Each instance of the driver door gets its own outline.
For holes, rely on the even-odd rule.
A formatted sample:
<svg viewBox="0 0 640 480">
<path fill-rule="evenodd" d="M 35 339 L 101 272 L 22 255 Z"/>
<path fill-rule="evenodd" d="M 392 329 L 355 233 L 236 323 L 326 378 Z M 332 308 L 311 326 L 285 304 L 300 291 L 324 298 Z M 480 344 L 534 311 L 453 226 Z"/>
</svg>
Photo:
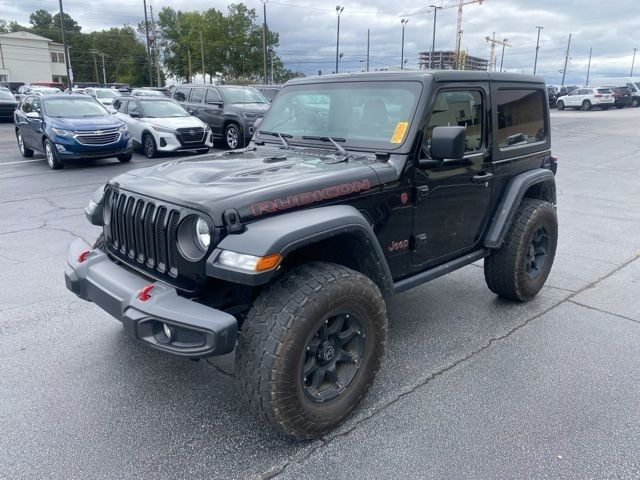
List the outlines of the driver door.
<svg viewBox="0 0 640 480">
<path fill-rule="evenodd" d="M 465 154 L 462 160 L 442 162 L 438 165 L 427 168 L 416 167 L 415 185 L 416 195 L 413 218 L 413 230 L 414 246 L 412 262 L 420 270 L 432 267 L 474 249 L 479 241 L 488 220 L 492 188 L 492 169 L 488 137 L 488 109 L 490 92 L 488 82 L 480 82 L 469 86 L 443 89 L 437 92 L 423 136 L 420 157 L 428 160 L 432 130 L 438 126 L 465 126 Z"/>
</svg>

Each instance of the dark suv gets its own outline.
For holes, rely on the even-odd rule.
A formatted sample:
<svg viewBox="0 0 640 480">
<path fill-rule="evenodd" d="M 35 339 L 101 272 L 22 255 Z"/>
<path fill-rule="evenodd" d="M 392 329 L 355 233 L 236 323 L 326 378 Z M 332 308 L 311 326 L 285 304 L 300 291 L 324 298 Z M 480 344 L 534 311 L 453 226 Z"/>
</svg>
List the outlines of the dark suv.
<svg viewBox="0 0 640 480">
<path fill-rule="evenodd" d="M 380 365 L 387 340 L 386 299 L 484 258 L 484 277 L 490 290 L 505 298 L 521 302 L 532 299 L 541 289 L 553 265 L 558 237 L 555 176 L 557 164 L 551 153 L 550 123 L 546 87 L 541 77 L 489 72 L 445 71 L 369 73 L 312 77 L 291 81 L 281 89 L 248 148 L 147 167 L 120 175 L 95 191 L 85 213 L 90 221 L 104 230 L 92 248 L 80 238 L 67 249 L 66 286 L 81 298 L 92 301 L 122 322 L 125 331 L 151 348 L 193 359 L 235 352 L 236 379 L 246 406 L 279 430 L 299 438 L 319 437 L 346 419 L 364 397 Z"/>
<path fill-rule="evenodd" d="M 619 109 L 632 106 L 633 98 L 631 90 L 625 86 L 620 86 L 616 87 L 609 87 L 613 93 L 615 107 Z"/>
<path fill-rule="evenodd" d="M 221 86 L 184 84 L 177 87 L 173 93 L 173 99 L 180 103 L 189 113 L 196 116 L 209 125 L 215 139 L 223 141 L 226 148 L 233 149 L 246 146 L 249 142 L 253 133 L 253 126 L 257 119 L 263 117 L 269 107 L 269 102 L 262 94 L 252 87 L 238 86 Z"/>
</svg>

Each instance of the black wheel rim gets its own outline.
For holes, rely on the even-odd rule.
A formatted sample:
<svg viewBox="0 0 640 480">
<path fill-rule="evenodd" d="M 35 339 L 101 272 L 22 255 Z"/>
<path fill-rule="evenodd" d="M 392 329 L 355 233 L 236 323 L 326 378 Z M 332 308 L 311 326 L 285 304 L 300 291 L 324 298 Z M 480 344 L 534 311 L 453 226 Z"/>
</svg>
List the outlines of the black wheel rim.
<svg viewBox="0 0 640 480">
<path fill-rule="evenodd" d="M 530 278 L 536 278 L 543 269 L 548 255 L 549 245 L 549 235 L 545 226 L 541 226 L 535 230 L 532 236 L 531 241 L 528 247 L 526 257 L 526 272 Z"/>
<path fill-rule="evenodd" d="M 321 403 L 332 400 L 340 396 L 349 386 L 356 376 L 360 368 L 365 349 L 365 333 L 363 329 L 363 323 L 358 315 L 351 311 L 342 311 L 327 317 L 306 346 L 302 361 L 301 374 L 302 385 L 307 397 L 314 402 Z"/>
</svg>

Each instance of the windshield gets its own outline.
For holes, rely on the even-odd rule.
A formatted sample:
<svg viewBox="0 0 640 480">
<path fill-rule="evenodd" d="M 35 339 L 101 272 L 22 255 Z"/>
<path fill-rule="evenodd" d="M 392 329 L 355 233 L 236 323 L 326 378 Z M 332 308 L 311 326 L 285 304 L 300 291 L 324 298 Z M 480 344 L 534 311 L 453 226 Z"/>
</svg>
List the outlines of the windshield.
<svg viewBox="0 0 640 480">
<path fill-rule="evenodd" d="M 96 96 L 98 98 L 112 98 L 119 97 L 121 93 L 116 90 L 105 89 L 103 90 L 95 90 Z"/>
<path fill-rule="evenodd" d="M 395 149 L 403 143 L 412 120 L 421 91 L 421 83 L 413 81 L 379 81 L 377 82 L 343 82 L 288 86 L 279 92 L 260 127 L 260 132 L 275 132 L 292 137 L 291 141 L 308 140 L 302 137 L 331 137 L 344 143 L 346 147 L 379 148 Z"/>
<path fill-rule="evenodd" d="M 0 99 L 7 100 L 15 100 L 15 98 L 9 91 L 1 90 L 0 91 Z"/>
<path fill-rule="evenodd" d="M 78 117 L 101 116 L 106 115 L 108 112 L 102 105 L 95 101 L 90 99 L 70 98 L 50 98 L 43 101 L 44 110 L 47 115 L 53 117 Z"/>
<path fill-rule="evenodd" d="M 143 102 L 144 116 L 146 118 L 159 118 L 182 117 L 186 117 L 191 116 L 181 106 L 172 101 L 168 100 L 166 101 L 147 101 Z"/>
<path fill-rule="evenodd" d="M 34 87 L 32 91 L 35 93 L 39 92 L 40 93 L 44 93 L 48 94 L 55 93 L 61 93 L 61 90 L 57 88 L 49 87 Z"/>
<path fill-rule="evenodd" d="M 262 103 L 268 103 L 268 100 L 263 95 L 253 88 L 243 87 L 226 87 L 220 89 L 224 102 L 228 104 Z"/>
</svg>

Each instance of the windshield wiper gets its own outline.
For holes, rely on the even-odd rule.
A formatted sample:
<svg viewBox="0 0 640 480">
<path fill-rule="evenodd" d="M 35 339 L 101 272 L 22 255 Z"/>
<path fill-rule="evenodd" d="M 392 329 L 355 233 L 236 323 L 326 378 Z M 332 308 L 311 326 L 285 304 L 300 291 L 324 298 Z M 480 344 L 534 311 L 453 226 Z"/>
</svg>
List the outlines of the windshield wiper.
<svg viewBox="0 0 640 480">
<path fill-rule="evenodd" d="M 302 136 L 302 139 L 311 140 L 315 140 L 327 142 L 331 142 L 342 155 L 349 156 L 349 152 L 336 142 L 343 142 L 347 141 L 343 138 L 332 137 L 326 136 Z"/>
<path fill-rule="evenodd" d="M 279 137 L 280 140 L 285 149 L 289 149 L 290 148 L 288 143 L 285 139 L 285 137 L 289 138 L 293 138 L 292 135 L 288 134 L 283 134 L 279 132 L 266 131 L 260 130 L 259 133 L 266 135 L 275 136 Z"/>
</svg>

